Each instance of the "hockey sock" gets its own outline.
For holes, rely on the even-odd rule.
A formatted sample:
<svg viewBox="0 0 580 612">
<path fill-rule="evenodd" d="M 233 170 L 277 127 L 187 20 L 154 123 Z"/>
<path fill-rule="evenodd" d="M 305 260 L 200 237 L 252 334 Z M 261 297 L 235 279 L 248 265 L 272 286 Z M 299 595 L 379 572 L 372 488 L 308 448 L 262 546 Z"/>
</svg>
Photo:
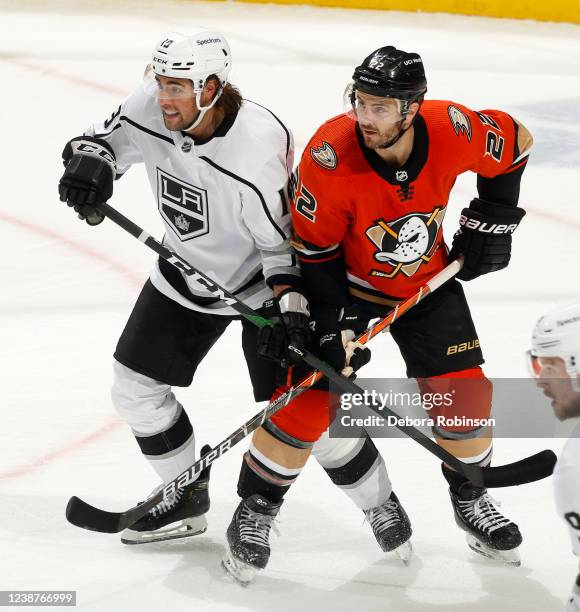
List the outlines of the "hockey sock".
<svg viewBox="0 0 580 612">
<path fill-rule="evenodd" d="M 302 468 L 287 468 L 266 457 L 252 445 L 250 449 L 244 455 L 238 482 L 238 495 L 244 499 L 255 494 L 260 494 L 274 503 L 280 502 L 289 488 L 300 474 Z"/>
<path fill-rule="evenodd" d="M 175 422 L 162 432 L 147 436 L 142 436 L 135 433 L 135 438 L 143 454 L 163 482 L 169 482 L 189 467 L 195 459 L 195 438 L 192 426 L 186 412 L 179 406 L 178 416 Z"/>
<path fill-rule="evenodd" d="M 463 462 L 484 467 L 490 463 L 493 450 L 493 434 L 491 426 L 483 423 L 490 417 L 492 398 L 492 384 L 485 376 L 480 366 L 422 379 L 418 381 L 424 401 L 429 395 L 432 399 L 437 394 L 444 398 L 451 394 L 453 398 L 452 404 L 432 405 L 428 415 L 437 423 L 432 429 L 436 442 L 444 449 Z M 470 423 L 480 421 L 483 425 L 475 426 Z"/>
<path fill-rule="evenodd" d="M 371 438 L 367 436 L 356 441 L 356 445 L 352 447 L 351 440 L 344 440 L 327 438 L 323 441 L 325 448 L 323 452 L 320 446 L 313 449 L 313 453 L 332 481 L 336 485 L 351 499 L 356 506 L 363 510 L 373 508 L 382 504 L 388 499 L 392 491 L 392 485 L 383 459 Z M 350 451 L 346 452 L 346 443 L 351 446 Z"/>
<path fill-rule="evenodd" d="M 467 478 L 458 472 L 450 468 L 443 463 L 441 465 L 443 474 L 449 485 L 452 492 L 457 495 L 462 485 L 469 482 Z"/>
</svg>

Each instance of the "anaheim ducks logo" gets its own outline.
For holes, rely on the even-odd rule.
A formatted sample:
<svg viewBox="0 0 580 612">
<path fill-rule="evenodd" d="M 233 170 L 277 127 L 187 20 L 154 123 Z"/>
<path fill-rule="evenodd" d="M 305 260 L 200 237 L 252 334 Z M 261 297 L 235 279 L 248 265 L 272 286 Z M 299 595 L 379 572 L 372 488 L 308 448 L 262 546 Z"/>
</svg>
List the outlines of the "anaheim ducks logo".
<svg viewBox="0 0 580 612">
<path fill-rule="evenodd" d="M 369 274 L 373 276 L 392 278 L 401 273 L 409 277 L 415 274 L 423 263 L 428 263 L 438 248 L 437 238 L 445 213 L 445 208 L 437 207 L 430 213 L 418 213 L 414 212 L 392 221 L 379 220 L 366 231 L 366 235 L 378 250 L 374 255 L 374 259 L 381 263 L 391 265 L 391 270 L 387 271 L 372 269 Z"/>
<path fill-rule="evenodd" d="M 335 151 L 327 142 L 323 141 L 321 147 L 311 147 L 310 152 L 312 159 L 323 168 L 332 170 L 336 169 L 338 162 L 337 156 Z"/>
<path fill-rule="evenodd" d="M 456 135 L 459 136 L 463 134 L 467 136 L 468 142 L 470 142 L 472 137 L 472 129 L 470 119 L 466 114 L 456 107 L 451 104 L 448 108 L 448 114 Z"/>
</svg>

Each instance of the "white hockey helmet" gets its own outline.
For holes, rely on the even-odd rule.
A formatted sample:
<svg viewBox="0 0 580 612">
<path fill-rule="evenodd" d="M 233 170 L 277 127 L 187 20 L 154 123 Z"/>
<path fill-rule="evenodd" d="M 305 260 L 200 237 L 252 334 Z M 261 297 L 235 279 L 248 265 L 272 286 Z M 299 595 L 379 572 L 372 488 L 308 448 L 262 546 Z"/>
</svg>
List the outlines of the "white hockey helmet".
<svg viewBox="0 0 580 612">
<path fill-rule="evenodd" d="M 187 34 L 171 31 L 166 34 L 156 45 L 152 55 L 152 68 L 154 73 L 161 76 L 190 79 L 193 83 L 195 92 L 202 89 L 208 77 L 216 75 L 222 87 L 227 83 L 232 64 L 230 48 L 224 36 L 217 31 L 200 28 Z"/>
<path fill-rule="evenodd" d="M 158 98 L 162 93 L 155 77 L 159 76 L 191 80 L 193 87 L 193 95 L 177 87 L 173 87 L 174 92 L 168 95 L 172 97 L 191 97 L 195 99 L 198 112 L 192 123 L 182 129 L 187 131 L 200 124 L 206 112 L 214 106 L 220 97 L 227 82 L 232 63 L 229 45 L 221 33 L 215 31 L 200 28 L 187 34 L 170 31 L 157 43 L 152 54 L 152 61 L 144 74 L 144 88 L 146 93 Z M 201 100 L 203 89 L 209 77 L 214 75 L 219 79 L 220 87 L 209 104 L 203 106 Z"/>
<path fill-rule="evenodd" d="M 532 349 L 528 353 L 532 373 L 539 374 L 537 358 L 546 357 L 559 357 L 564 361 L 566 370 L 572 380 L 573 390 L 580 393 L 580 385 L 577 376 L 580 371 L 580 301 L 554 310 L 540 318 L 535 325 L 532 336 Z"/>
</svg>

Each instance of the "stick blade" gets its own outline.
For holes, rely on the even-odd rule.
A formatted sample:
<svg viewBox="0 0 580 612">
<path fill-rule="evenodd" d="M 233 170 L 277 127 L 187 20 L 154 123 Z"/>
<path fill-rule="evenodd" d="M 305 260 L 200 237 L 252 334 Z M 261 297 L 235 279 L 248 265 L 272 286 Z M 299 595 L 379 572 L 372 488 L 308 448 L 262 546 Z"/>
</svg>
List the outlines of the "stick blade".
<svg viewBox="0 0 580 612">
<path fill-rule="evenodd" d="M 122 524 L 122 514 L 102 510 L 91 505 L 76 496 L 72 496 L 69 501 L 66 508 L 65 515 L 68 521 L 74 525 L 89 530 L 105 533 L 118 533 L 124 528 Z"/>
<path fill-rule="evenodd" d="M 556 454 L 551 450 L 545 450 L 536 454 L 513 463 L 501 466 L 489 468 L 482 470 L 485 484 L 486 487 L 495 488 L 520 485 L 537 481 L 552 475 L 557 459 Z"/>
</svg>

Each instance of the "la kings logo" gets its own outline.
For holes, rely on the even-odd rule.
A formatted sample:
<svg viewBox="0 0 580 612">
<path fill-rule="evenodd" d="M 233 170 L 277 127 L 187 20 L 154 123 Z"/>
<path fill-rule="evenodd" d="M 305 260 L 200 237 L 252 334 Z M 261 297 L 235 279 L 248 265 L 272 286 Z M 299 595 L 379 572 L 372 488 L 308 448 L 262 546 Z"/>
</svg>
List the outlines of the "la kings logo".
<svg viewBox="0 0 580 612">
<path fill-rule="evenodd" d="M 366 230 L 366 236 L 378 250 L 373 254 L 376 261 L 389 266 L 389 270 L 371 269 L 369 276 L 392 278 L 402 273 L 409 277 L 415 274 L 423 263 L 428 263 L 438 248 L 437 238 L 445 213 L 445 208 L 437 207 L 431 212 L 424 213 L 414 212 L 388 222 L 383 219 L 376 220 L 374 225 Z"/>
<path fill-rule="evenodd" d="M 207 197 L 207 191 L 182 181 L 157 167 L 157 194 L 159 211 L 166 222 L 182 241 L 186 241 L 207 234 L 209 230 L 209 221 Z"/>
</svg>

